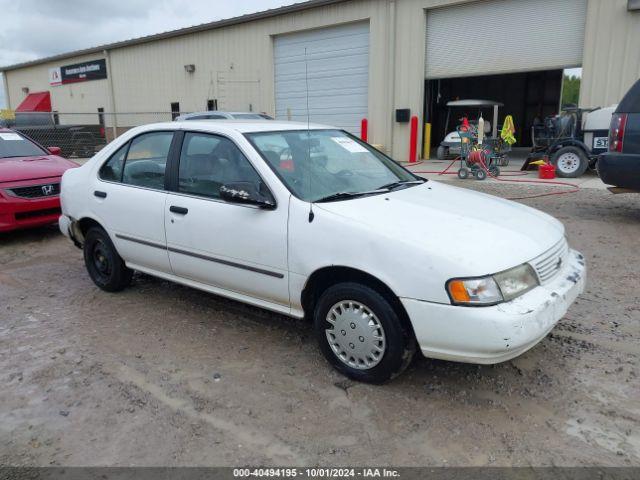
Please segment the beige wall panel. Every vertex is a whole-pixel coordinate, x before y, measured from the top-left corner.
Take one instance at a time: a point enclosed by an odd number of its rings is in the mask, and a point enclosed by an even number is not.
[[[588,6],[583,59],[583,71],[579,105],[586,107],[597,106],[607,106],[618,102],[630,87],[640,76],[640,11],[627,11],[627,0],[589,0]]]

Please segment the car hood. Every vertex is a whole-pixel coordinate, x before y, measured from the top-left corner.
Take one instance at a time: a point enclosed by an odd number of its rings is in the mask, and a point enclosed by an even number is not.
[[[41,156],[5,158],[0,158],[0,183],[19,181],[43,178],[61,176],[67,169],[79,166],[71,161],[55,155],[43,155]]]
[[[484,275],[504,270],[533,259],[560,241],[564,234],[564,227],[559,221],[544,213],[521,204],[485,194],[428,180],[425,184],[384,194],[343,201],[319,203],[318,207],[341,217],[351,223],[355,222],[383,237],[392,245],[403,247],[401,254],[418,254],[422,252],[429,256],[436,255],[464,269],[466,275]]]

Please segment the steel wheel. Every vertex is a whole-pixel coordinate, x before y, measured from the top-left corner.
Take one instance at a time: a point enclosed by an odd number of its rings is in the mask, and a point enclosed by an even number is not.
[[[83,254],[86,268],[91,278],[97,286],[106,291],[113,292],[121,290],[130,284],[132,277],[133,271],[126,266],[123,260],[118,254],[107,233],[100,227],[91,227],[86,235],[83,250]]]
[[[97,241],[93,247],[92,254],[92,258],[94,266],[99,274],[106,279],[108,279],[111,273],[112,269],[109,259],[107,248],[102,241]]]
[[[378,318],[365,304],[352,300],[345,300],[334,304],[327,313],[326,320],[332,327],[325,330],[326,338],[333,352],[340,361],[350,367],[363,370],[373,368],[382,360],[386,350],[386,339],[384,330]]]
[[[566,175],[570,175],[576,172],[580,167],[581,163],[581,159],[575,152],[570,151],[562,154],[558,157],[556,167],[559,171]]]

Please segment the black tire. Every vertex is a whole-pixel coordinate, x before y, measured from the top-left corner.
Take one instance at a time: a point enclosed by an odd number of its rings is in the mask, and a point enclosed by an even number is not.
[[[563,178],[576,178],[581,176],[587,169],[590,161],[584,151],[580,148],[572,146],[567,146],[561,148],[552,155],[551,162],[556,168],[556,176]],[[575,170],[566,170],[564,166],[567,164],[565,159],[563,162],[562,157],[568,156],[572,160],[568,163],[573,165],[573,162],[579,162]],[[558,164],[560,161],[560,167]]]
[[[500,174],[500,169],[497,165],[493,165],[488,168],[489,172],[492,177],[498,177]]]
[[[482,180],[486,179],[487,175],[486,171],[483,168],[479,167],[481,168],[477,168],[474,172],[474,176],[476,179],[477,180]]]
[[[390,302],[379,292],[365,285],[351,282],[346,282],[329,287],[319,298],[314,311],[314,324],[317,338],[322,352],[330,364],[337,370],[351,379],[363,382],[379,384],[390,380],[404,371],[411,361],[416,349],[416,343],[411,329],[404,325],[401,317],[402,313],[396,311]],[[327,320],[330,311],[342,301],[363,306],[373,314],[384,334],[384,351],[378,359],[370,359],[377,362],[369,368],[362,362],[359,369],[349,365],[345,362],[352,361],[358,363],[355,358],[341,360],[331,346],[327,330],[337,332],[337,328]],[[355,331],[349,333],[354,336],[361,333],[357,330],[364,326],[363,331],[371,332],[370,320],[363,324],[365,316],[361,315],[350,324]],[[336,350],[341,348],[334,342]],[[354,324],[360,319],[360,324]],[[350,343],[351,348],[355,347]],[[345,359],[347,354],[345,350]]]
[[[468,178],[469,174],[469,170],[467,168],[463,167],[459,169],[457,174],[460,179],[464,179]]]
[[[107,233],[101,227],[92,227],[86,234],[83,248],[85,265],[91,278],[96,285],[103,290],[110,292],[117,292],[127,287],[131,282],[133,271],[126,266],[123,260],[117,252]]]
[[[448,147],[440,146],[439,145],[436,152],[436,156],[438,160],[445,160],[447,156],[449,151]]]

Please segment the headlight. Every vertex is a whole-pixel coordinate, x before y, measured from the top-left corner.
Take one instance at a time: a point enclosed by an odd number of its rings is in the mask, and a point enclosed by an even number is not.
[[[528,264],[524,264],[514,268],[494,275],[493,277],[497,283],[501,291],[504,301],[509,301],[523,294],[539,285],[538,279],[532,267]]]
[[[450,280],[447,284],[447,288],[453,304],[480,305],[492,305],[501,302],[503,298],[498,286],[492,276],[467,279],[456,279]]]
[[[454,279],[448,281],[446,287],[453,304],[458,305],[471,305],[482,306],[493,305],[505,301],[509,301],[523,294],[539,285],[535,272],[529,264],[524,264],[517,267],[496,274],[483,277]]]

